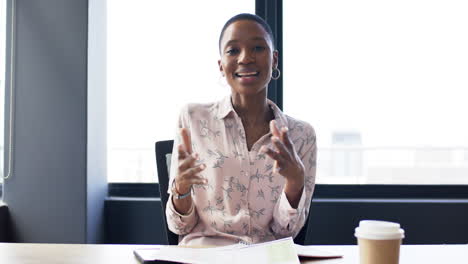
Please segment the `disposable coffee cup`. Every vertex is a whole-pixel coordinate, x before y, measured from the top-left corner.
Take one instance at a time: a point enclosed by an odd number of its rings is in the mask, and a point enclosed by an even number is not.
[[[361,220],[359,226],[355,230],[355,235],[357,239],[360,253],[360,264],[399,264],[399,255],[401,242],[404,237],[404,230],[400,228],[400,224],[386,221],[368,220]]]

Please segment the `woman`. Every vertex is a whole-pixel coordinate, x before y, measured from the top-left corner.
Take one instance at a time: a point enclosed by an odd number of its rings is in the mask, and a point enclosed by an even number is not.
[[[250,14],[240,14],[227,21],[221,32],[219,41],[220,57],[218,63],[221,74],[225,77],[231,89],[231,95],[223,100],[209,104],[190,104],[183,109],[179,117],[180,136],[175,141],[172,161],[169,197],[166,213],[169,229],[180,236],[179,245],[226,245],[239,242],[256,243],[297,235],[304,224],[307,217],[315,182],[316,160],[315,132],[309,124],[284,115],[276,105],[267,99],[267,86],[271,79],[277,79],[280,73],[278,69],[278,51],[274,49],[274,39],[270,28],[266,22],[258,16]]]

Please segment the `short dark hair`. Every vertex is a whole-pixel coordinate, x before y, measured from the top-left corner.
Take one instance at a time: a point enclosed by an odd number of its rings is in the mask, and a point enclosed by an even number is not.
[[[221,31],[219,38],[219,50],[221,54],[221,41],[223,37],[225,31],[228,26],[235,22],[242,20],[248,20],[256,22],[262,26],[267,33],[269,37],[271,40],[273,47],[274,50],[275,48],[275,42],[274,38],[273,33],[270,26],[268,24],[264,19],[257,15],[248,13],[241,13],[230,18],[224,25]]]

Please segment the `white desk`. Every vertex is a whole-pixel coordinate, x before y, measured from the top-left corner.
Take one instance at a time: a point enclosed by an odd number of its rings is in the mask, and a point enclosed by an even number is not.
[[[45,264],[72,263],[76,264],[87,263],[139,264],[134,256],[133,250],[139,248],[151,248],[151,245],[90,245],[68,244],[32,244],[10,243],[0,243],[0,264]],[[400,264],[468,264],[468,245],[403,245],[401,251]],[[329,264],[359,264],[359,254],[357,246],[317,246],[318,249],[344,254],[344,258],[325,260],[305,260],[300,263]]]
[[[468,245],[402,245],[400,249],[400,264],[468,264]],[[303,261],[300,263],[341,264],[359,264],[359,252],[357,246],[317,246],[318,249],[332,252],[342,254],[344,257],[340,259],[334,259],[317,261],[315,260]]]

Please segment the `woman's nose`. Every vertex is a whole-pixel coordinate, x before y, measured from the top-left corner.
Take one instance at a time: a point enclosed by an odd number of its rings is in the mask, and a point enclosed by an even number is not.
[[[251,63],[255,61],[255,57],[253,53],[246,50],[242,51],[241,52],[238,61],[239,64],[247,64]]]

